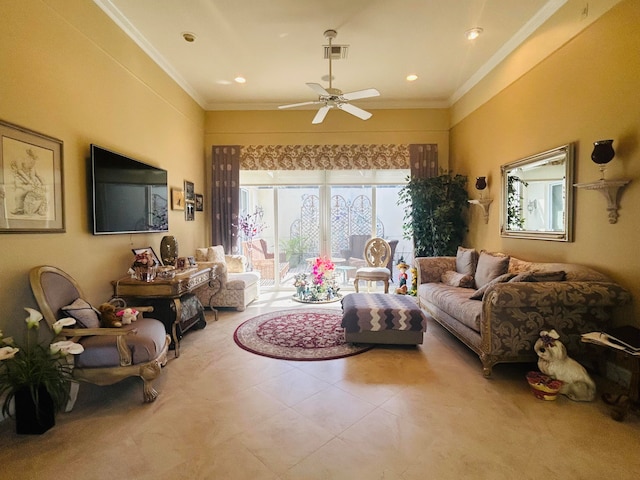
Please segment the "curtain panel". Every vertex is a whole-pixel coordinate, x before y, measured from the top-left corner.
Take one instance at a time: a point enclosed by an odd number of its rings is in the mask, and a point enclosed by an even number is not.
[[[212,235],[212,245],[222,245],[226,253],[232,253],[235,245],[237,219],[239,211],[239,179],[241,146],[212,146],[212,153],[212,217],[211,221]]]
[[[410,156],[410,160],[411,178],[429,178],[438,176],[438,148],[437,144],[412,144],[409,146]]]

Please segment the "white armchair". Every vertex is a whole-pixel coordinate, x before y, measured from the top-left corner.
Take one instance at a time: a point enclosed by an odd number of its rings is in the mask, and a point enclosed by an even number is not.
[[[242,255],[226,255],[221,245],[203,248],[197,248],[195,257],[198,265],[211,267],[213,277],[207,286],[198,289],[195,293],[203,306],[212,308],[223,307],[230,307],[240,311],[245,310],[247,305],[258,298],[260,276],[259,272],[246,272],[247,258]]]

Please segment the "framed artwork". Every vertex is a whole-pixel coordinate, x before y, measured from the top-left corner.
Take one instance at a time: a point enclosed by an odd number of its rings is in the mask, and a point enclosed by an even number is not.
[[[204,209],[203,203],[204,203],[202,194],[195,194],[195,210],[198,211],[203,211]]]
[[[185,220],[188,221],[194,221],[195,219],[195,202],[189,201],[185,201]]]
[[[54,233],[65,232],[63,178],[63,141],[8,123],[0,121],[0,233],[33,233],[37,232]]]
[[[151,246],[147,246],[149,247],[137,248],[131,249],[135,256],[136,255],[147,252],[147,253],[151,254],[157,265],[163,265],[159,258]]]
[[[172,188],[171,191],[172,210],[185,210],[185,201],[184,190],[176,188]]]
[[[184,185],[185,201],[190,202],[194,202],[195,198],[194,183],[189,181],[184,180]]]

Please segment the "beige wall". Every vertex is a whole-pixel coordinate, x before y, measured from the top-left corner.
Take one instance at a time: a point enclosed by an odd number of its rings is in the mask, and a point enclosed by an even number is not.
[[[168,170],[170,186],[182,187],[184,179],[193,181],[197,192],[204,192],[203,110],[163,72],[92,2],[85,0],[23,0],[0,2],[0,119],[59,139],[64,142],[64,200],[66,219],[66,234],[0,234],[1,275],[0,303],[3,307],[0,328],[7,333],[18,333],[26,315],[22,307],[36,307],[28,283],[28,270],[38,264],[53,264],[67,271],[81,283],[90,302],[99,303],[108,299],[111,292],[110,281],[124,275],[132,259],[131,248],[151,245],[158,252],[162,234],[145,234],[94,236],[90,233],[86,177],[86,163],[90,143],[95,143]],[[183,212],[172,211],[169,218],[171,234],[177,236],[181,252],[190,253],[204,242],[205,222],[203,213],[196,213],[196,222],[185,222]]]
[[[640,201],[640,42],[640,1],[628,0],[619,4],[580,34],[533,69],[452,128],[450,140],[452,170],[473,177],[487,175],[490,183],[489,192],[496,202],[491,206],[489,223],[485,226],[478,211],[471,211],[471,221],[467,244],[480,249],[504,251],[525,259],[574,262],[589,265],[610,275],[632,291],[637,303],[631,310],[636,311],[640,290],[636,277],[640,271],[640,259],[634,253],[640,239],[640,218],[637,211]],[[574,242],[564,243],[501,238],[499,232],[500,166],[511,161],[570,142],[576,142],[575,182],[581,184],[599,179],[598,167],[590,160],[593,141],[613,138],[616,158],[611,162],[606,174],[609,179],[627,178],[632,180],[621,195],[620,217],[617,224],[608,224],[605,198],[598,192],[575,189]],[[632,316],[622,320],[639,324],[640,319]],[[477,195],[471,188],[470,196]]]

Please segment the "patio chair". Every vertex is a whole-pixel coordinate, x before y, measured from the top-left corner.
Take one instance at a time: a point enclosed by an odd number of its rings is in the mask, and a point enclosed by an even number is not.
[[[76,328],[65,328],[59,335],[84,345],[84,352],[74,357],[73,376],[76,380],[103,386],[113,384],[130,376],[140,376],[143,381],[143,394],[144,402],[153,402],[158,395],[152,384],[161,372],[161,366],[166,365],[168,348],[171,338],[166,333],[163,323],[153,318],[139,318],[133,323],[117,328],[100,328],[100,321],[97,313],[86,300],[79,286],[73,278],[58,268],[51,266],[40,266],[32,269],[30,273],[31,289],[41,312],[50,329],[57,320],[66,317],[76,318]],[[72,382],[67,412],[72,409],[77,395],[78,384]],[[135,307],[139,312],[144,309],[148,311],[150,307]]]

